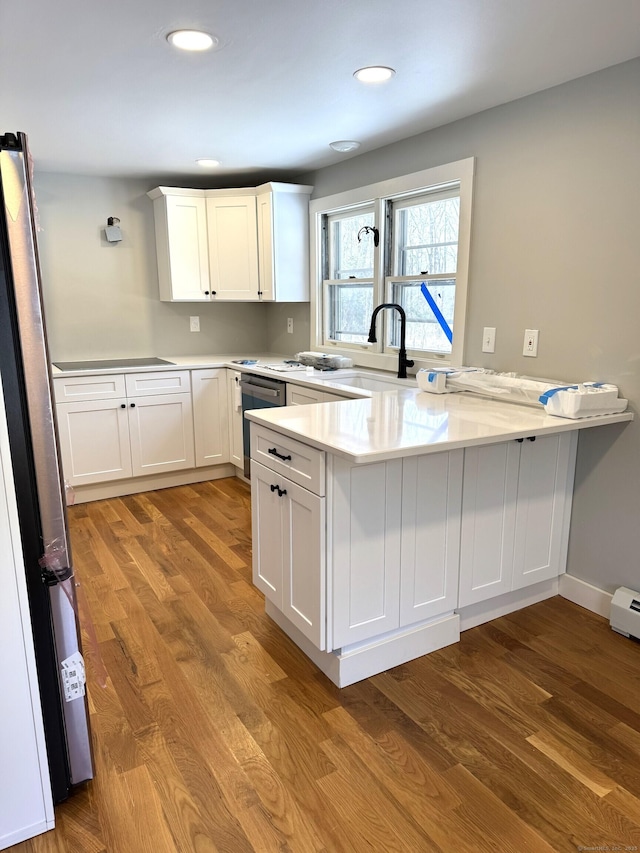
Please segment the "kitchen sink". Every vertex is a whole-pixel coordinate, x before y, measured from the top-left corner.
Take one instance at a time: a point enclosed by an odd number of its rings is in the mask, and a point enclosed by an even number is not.
[[[350,371],[348,375],[339,376],[333,375],[322,380],[328,383],[357,388],[372,392],[381,392],[385,391],[396,390],[403,387],[408,388],[417,388],[417,380],[413,377],[406,379],[399,379],[393,375],[383,374],[375,374],[363,371]]]

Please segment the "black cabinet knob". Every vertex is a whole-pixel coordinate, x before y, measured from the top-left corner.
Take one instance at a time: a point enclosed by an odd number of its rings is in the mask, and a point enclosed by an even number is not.
[[[131,403],[130,406],[132,408],[134,408],[136,404],[135,403]]]
[[[215,295],[213,296],[217,295],[217,291],[211,291],[211,295]]]
[[[204,291],[205,295],[209,295],[210,292],[207,290],[208,291]]]
[[[119,406],[123,409],[127,408],[126,407],[126,404],[122,404]]]

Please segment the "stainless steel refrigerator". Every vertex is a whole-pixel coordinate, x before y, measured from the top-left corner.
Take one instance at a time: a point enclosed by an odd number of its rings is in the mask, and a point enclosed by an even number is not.
[[[35,218],[36,213],[27,140],[23,133],[0,135],[0,371],[4,392],[23,553],[24,558],[51,781],[54,803],[66,798],[74,786],[93,777],[93,767],[89,723],[77,607],[76,587],[68,535],[65,493],[61,469],[41,289]]]

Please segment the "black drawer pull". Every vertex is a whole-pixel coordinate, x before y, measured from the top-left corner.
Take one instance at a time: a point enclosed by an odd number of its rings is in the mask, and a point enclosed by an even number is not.
[[[280,497],[281,497],[287,494],[287,490],[285,489],[282,490],[278,489],[278,493]]]
[[[281,497],[287,494],[287,490],[285,489],[281,490],[279,486],[280,485],[275,485],[271,484],[270,489],[272,493],[276,491],[278,492],[278,496]]]
[[[536,436],[530,436],[529,438],[528,436],[528,441],[533,442],[535,442],[536,438]]]
[[[275,456],[283,461],[291,461],[292,458],[291,455],[284,455],[279,453],[276,448],[268,448],[268,453]]]
[[[279,490],[279,485],[275,485],[271,484],[270,487],[271,492],[273,492],[277,490]]]
[[[519,443],[521,443],[525,440],[523,438],[519,438],[515,440]]]

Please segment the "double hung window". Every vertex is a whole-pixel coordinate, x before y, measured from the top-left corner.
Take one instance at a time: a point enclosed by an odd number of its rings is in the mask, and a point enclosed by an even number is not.
[[[406,345],[412,356],[425,364],[435,361],[462,364],[470,231],[470,213],[473,164],[472,159],[311,202],[317,281],[313,313],[316,346],[341,350],[348,355],[358,349],[357,362],[373,366],[390,367],[400,342],[399,313],[394,311],[384,312],[384,334],[378,334],[378,344],[368,344],[368,333],[373,309],[384,301],[399,304],[406,312]]]

